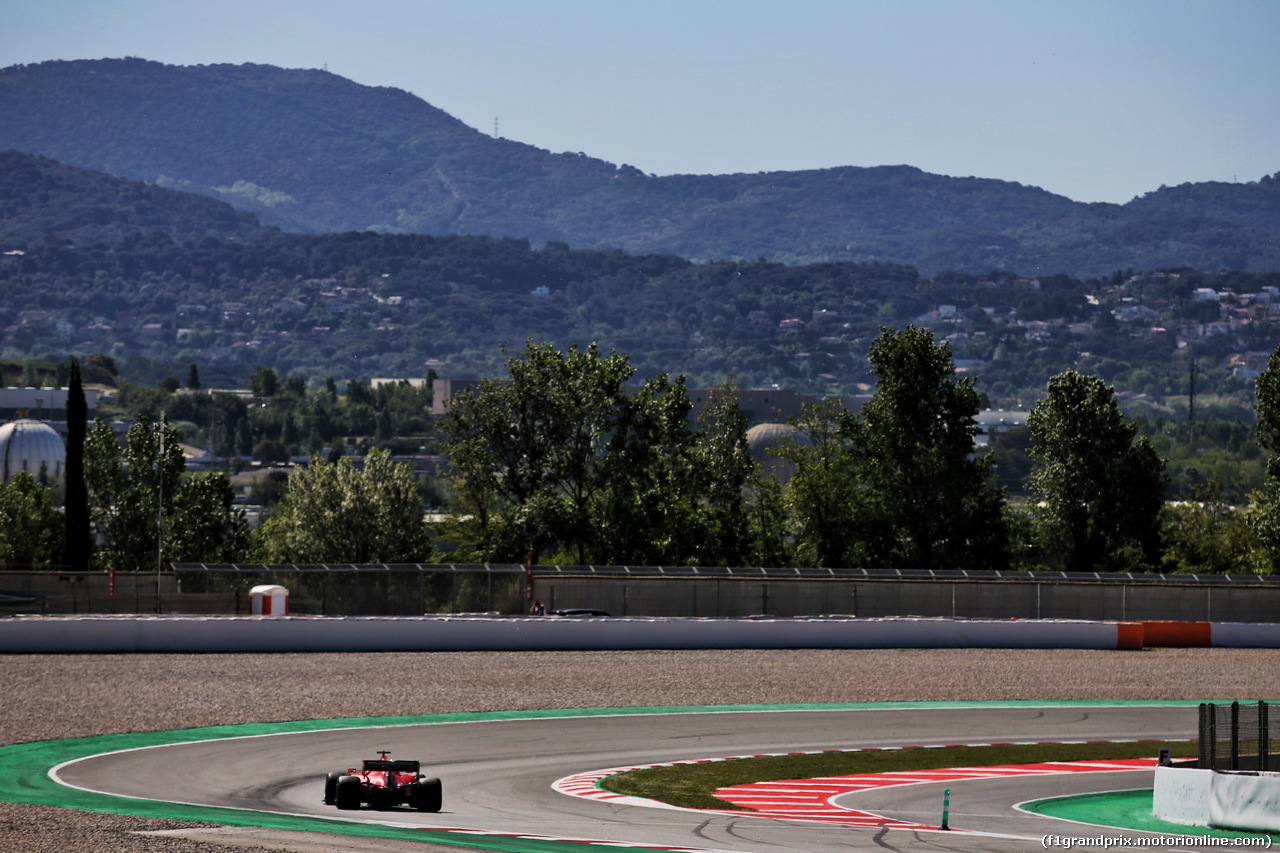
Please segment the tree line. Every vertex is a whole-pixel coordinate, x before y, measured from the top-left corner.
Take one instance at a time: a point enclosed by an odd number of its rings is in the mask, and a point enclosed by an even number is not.
[[[1160,538],[1165,486],[1164,462],[1121,414],[1110,386],[1072,371],[1056,377],[1031,417],[1034,507],[1013,508],[994,477],[992,453],[974,453],[980,398],[971,378],[958,376],[949,347],[923,328],[909,327],[901,333],[884,327],[868,352],[877,390],[861,411],[849,411],[838,398],[807,405],[770,452],[792,472],[785,482],[776,474],[761,476],[752,459],[733,385],[723,385],[695,425],[682,379],[651,378],[637,395],[622,392],[631,369],[623,355],[528,344],[524,353],[509,355],[507,380],[490,380],[455,397],[443,421],[454,509],[447,536],[459,559],[513,562],[531,556],[565,563],[862,566],[932,569],[1007,569],[1013,566],[1053,567],[1077,571],[1160,569]]]
[[[1113,389],[1098,377],[1068,370],[1052,378],[1028,419],[1031,500],[1015,501],[997,480],[995,452],[975,450],[980,399],[972,378],[957,373],[950,347],[927,330],[909,325],[903,332],[883,327],[867,353],[876,392],[858,412],[837,398],[806,405],[773,443],[769,465],[754,461],[733,382],[719,385],[696,420],[684,378],[659,375],[629,387],[636,369],[617,351],[532,343],[504,352],[506,373],[458,394],[436,425],[448,463],[444,477],[445,521],[428,524],[421,482],[384,447],[373,447],[362,457],[330,452],[292,469],[261,526],[251,531],[225,472],[186,473],[179,431],[166,420],[140,415],[121,440],[107,423],[84,424],[79,363],[71,362],[66,494],[60,512],[51,488],[22,473],[0,488],[0,563],[148,570],[166,562],[554,562],[563,564],[793,566],[1120,571],[1273,572],[1280,547],[1280,348],[1257,383],[1257,443],[1269,457],[1264,484],[1243,507],[1230,506],[1213,478],[1197,484],[1193,500],[1168,503],[1168,467],[1151,439],[1120,411]],[[371,406],[377,392],[358,382],[347,390]],[[272,372],[259,372],[254,383],[274,392]]]

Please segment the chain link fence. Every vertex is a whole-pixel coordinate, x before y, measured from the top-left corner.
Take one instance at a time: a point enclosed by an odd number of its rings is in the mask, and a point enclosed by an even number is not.
[[[720,618],[822,616],[1142,620],[1280,623],[1280,576],[1234,575],[1208,576],[1030,572],[728,567],[534,566],[528,578],[519,564],[278,565],[181,563],[150,572],[76,572],[52,570],[0,571],[0,614],[169,613],[220,615],[249,614],[251,588],[274,583],[289,589],[292,614],[387,616],[475,613],[524,614],[535,597],[550,610],[593,610],[617,616],[660,616]]]
[[[1199,707],[1199,767],[1219,771],[1259,771],[1280,770],[1280,754],[1271,752],[1277,736],[1272,728],[1270,703],[1261,701],[1254,703],[1233,702],[1229,704],[1202,703]]]
[[[246,613],[250,610],[249,592],[257,585],[278,584],[290,590],[289,611],[294,614],[336,616],[412,616],[461,613],[516,613],[524,611],[525,577],[522,565],[460,564],[391,564],[291,565],[173,564],[176,583],[184,598],[199,596],[214,607],[220,601],[225,612]]]
[[[289,612],[300,615],[353,616],[411,616],[465,613],[517,614],[527,612],[525,569],[518,565],[404,564],[351,565],[173,564],[164,572],[0,572],[0,614],[157,614],[248,615],[251,611],[251,590],[257,585],[278,584],[289,590]]]
[[[655,566],[566,566],[538,565],[533,567],[534,595],[551,608],[589,608],[605,610],[615,616],[778,617],[841,615],[864,617],[913,616],[923,617],[1258,622],[1280,622],[1280,576],[1238,575],[1191,575],[907,569],[793,568]]]

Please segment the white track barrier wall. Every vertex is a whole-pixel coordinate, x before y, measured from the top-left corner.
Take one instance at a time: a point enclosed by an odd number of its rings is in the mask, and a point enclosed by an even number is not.
[[[1213,623],[1211,628],[1212,646],[1219,647],[1260,648],[1280,648],[1280,624],[1262,623]]]
[[[1097,649],[1142,648],[1141,623],[1041,620],[964,620],[921,618],[846,619],[574,618],[546,617],[317,617],[79,616],[59,617],[19,616],[0,619],[0,653],[78,653],[143,652],[147,653],[552,650],[860,648],[1074,648]],[[1213,624],[1213,646],[1280,648],[1280,624],[1256,625]]]
[[[1261,832],[1280,832],[1280,774],[1266,773],[1248,774],[1226,773],[1214,773],[1209,802],[1209,825],[1213,827]]]
[[[1207,826],[1209,822],[1209,806],[1210,790],[1214,773],[1208,769],[1158,766],[1155,771],[1153,798],[1153,814],[1162,819],[1176,823],[1197,826]]]
[[[1206,769],[1158,767],[1156,771],[1153,798],[1153,812],[1157,817],[1177,823],[1249,832],[1280,832],[1280,773],[1222,773]]]
[[[151,653],[538,650],[717,649],[766,648],[1117,648],[1117,623],[1040,620],[965,620],[898,618],[874,619],[770,619],[486,617],[219,617],[172,616],[140,617],[85,616],[81,617],[13,617],[0,620],[0,653],[81,653],[142,652]]]

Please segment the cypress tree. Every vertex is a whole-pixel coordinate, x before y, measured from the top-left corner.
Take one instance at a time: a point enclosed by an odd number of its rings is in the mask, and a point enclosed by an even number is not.
[[[77,360],[72,358],[67,401],[66,484],[64,509],[66,529],[64,561],[72,571],[88,571],[92,549],[87,489],[84,474],[84,446],[87,429],[87,404],[82,384],[80,366]]]

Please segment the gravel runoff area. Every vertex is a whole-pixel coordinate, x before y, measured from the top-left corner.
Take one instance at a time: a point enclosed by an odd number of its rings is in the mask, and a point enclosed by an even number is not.
[[[715,704],[1034,699],[1280,699],[1280,650],[1150,649],[1141,651],[1029,650],[798,650],[217,655],[1,655],[0,744],[123,732],[302,719],[548,708]],[[230,851],[455,851],[453,847],[247,830],[226,831],[177,822],[0,803],[0,850],[106,853],[226,853]]]

